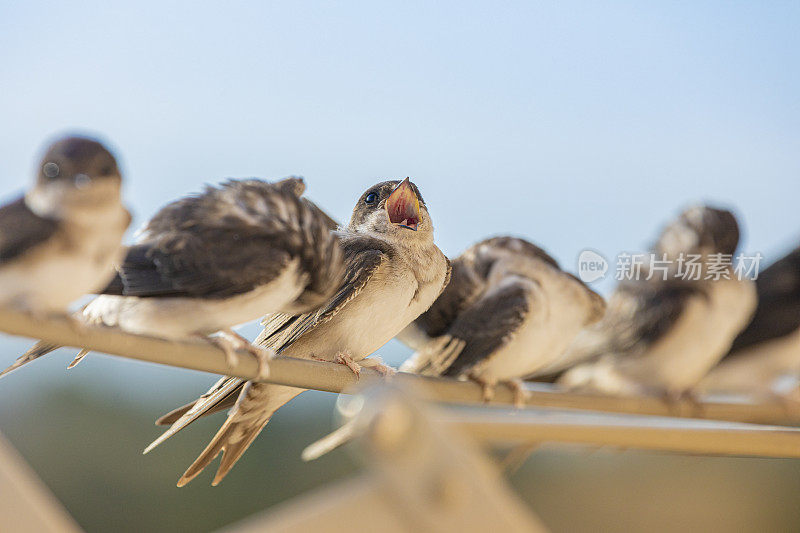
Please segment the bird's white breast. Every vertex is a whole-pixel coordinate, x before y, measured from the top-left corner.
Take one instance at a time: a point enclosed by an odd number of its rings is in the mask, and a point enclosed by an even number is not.
[[[394,337],[430,306],[441,291],[446,271],[444,255],[431,271],[436,272],[433,277],[420,283],[413,270],[403,262],[385,262],[372,276],[366,286],[329,321],[309,332],[282,353],[295,357],[308,357],[312,355],[324,358],[333,358],[338,352],[347,352],[355,361],[367,357]]]
[[[107,209],[93,210],[90,223],[84,224],[63,223],[62,227],[50,240],[33,249],[22,258],[0,270],[0,294],[5,302],[20,300],[31,307],[40,310],[63,311],[73,301],[86,294],[104,288],[114,275],[113,265],[120,260],[122,255],[121,240],[127,227],[129,217],[121,204],[117,203]]]
[[[800,374],[800,329],[796,329],[793,333],[748,347],[727,358],[704,378],[698,388],[704,392],[759,393],[768,393],[775,390],[778,383],[784,376]]]
[[[708,297],[696,296],[691,297],[673,328],[651,346],[644,355],[620,359],[618,369],[621,374],[646,387],[675,392],[681,392],[694,387],[727,352],[734,338],[748,323],[756,306],[757,300],[755,285],[751,281],[731,279],[711,282]]]
[[[87,321],[121,328],[132,333],[175,339],[185,338],[193,334],[208,334],[256,319],[268,312],[279,312],[298,297],[305,285],[304,276],[298,274],[298,259],[291,261],[279,276],[267,284],[245,293],[225,298],[151,297],[147,298],[107,295],[100,296],[87,305],[83,313]]]
[[[531,284],[533,294],[530,303],[531,308],[523,324],[515,333],[511,341],[487,358],[485,363],[476,368],[478,374],[487,381],[521,378],[528,376],[559,358],[576,335],[581,331],[592,311],[592,303],[588,297],[586,288],[575,279],[558,270],[542,265],[533,276],[537,282]]]

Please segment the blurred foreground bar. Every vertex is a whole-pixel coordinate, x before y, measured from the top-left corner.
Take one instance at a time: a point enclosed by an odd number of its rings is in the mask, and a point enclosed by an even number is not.
[[[593,413],[540,410],[521,410],[464,408],[443,410],[442,421],[453,425],[477,440],[495,443],[513,443],[534,444],[550,442],[570,443],[709,455],[722,455],[800,458],[800,429],[740,423],[646,416],[597,414]]]
[[[247,520],[228,530],[237,533],[273,532],[296,533],[311,531],[341,532],[366,531],[401,533],[423,531],[437,533],[499,531],[513,533],[537,533],[547,531],[543,525],[509,488],[498,469],[473,440],[462,435],[450,424],[442,423],[433,407],[394,387],[379,387],[366,392],[366,398],[351,421],[361,429],[353,442],[354,454],[367,466],[367,473],[361,477],[326,488],[309,496],[301,496],[276,510]]]
[[[26,533],[30,532],[53,533],[77,533],[81,530],[61,505],[11,445],[0,434],[0,531],[7,533]]]
[[[776,457],[800,457],[800,430],[736,423],[641,416],[474,407],[445,407],[425,402],[400,386],[372,387],[340,403],[349,447],[368,469],[365,475],[296,499],[274,510],[247,520],[228,530],[235,533],[273,532],[290,533],[317,530],[347,533],[354,530],[394,532],[430,531],[434,532],[545,531],[544,525],[514,495],[485,451],[485,443],[522,445],[523,457],[538,445],[549,441],[711,455],[750,455]]]

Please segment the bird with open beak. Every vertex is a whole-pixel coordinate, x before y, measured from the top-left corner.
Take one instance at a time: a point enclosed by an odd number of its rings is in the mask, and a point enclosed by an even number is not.
[[[64,312],[70,303],[85,294],[102,288],[114,275],[113,265],[122,255],[121,240],[131,220],[130,214],[121,203],[121,175],[114,157],[100,142],[87,137],[71,136],[59,139],[48,148],[38,167],[35,185],[20,198],[0,208],[0,304],[35,313]]]
[[[557,382],[568,389],[592,391],[620,395],[652,394],[675,400],[683,396],[693,397],[693,389],[730,348],[735,337],[748,323],[756,306],[757,297],[754,283],[748,279],[738,279],[731,260],[739,242],[739,226],[734,214],[727,210],[700,205],[688,208],[664,229],[653,250],[657,260],[665,259],[670,269],[656,275],[652,265],[645,265],[638,277],[621,282],[611,296],[604,319],[580,333],[565,354],[567,360],[578,361],[589,360],[566,371]],[[695,273],[687,275],[687,258],[699,266]],[[728,257],[728,263],[715,260]]]
[[[768,399],[776,397],[795,408],[800,400],[800,246],[789,253],[758,274],[755,282],[758,295],[758,306],[750,323],[735,339],[730,351],[699,385],[698,390],[707,393],[740,393]]]
[[[494,237],[475,244],[454,260],[451,282],[437,301],[401,334],[400,339],[417,348],[417,352],[401,366],[400,370],[430,376],[447,376],[473,380],[483,385],[485,400],[491,400],[494,386],[499,382],[510,383],[517,391],[517,403],[523,402],[521,380],[558,358],[581,329],[598,321],[605,311],[605,301],[577,278],[563,271],[555,260],[539,247],[523,239],[512,237]]]
[[[273,349],[281,356],[312,358],[346,365],[357,375],[363,365],[385,373],[392,371],[375,360],[366,358],[391,339],[430,306],[447,284],[450,268],[448,260],[435,244],[432,221],[426,205],[415,185],[407,178],[402,181],[386,181],[370,187],[358,200],[348,226],[338,233],[343,250],[346,269],[344,281],[333,296],[316,311],[302,314],[274,314],[264,318],[264,329],[255,344]],[[223,456],[213,484],[221,481],[279,408],[306,389],[225,377],[197,400],[162,417],[157,423],[173,425],[149,447],[148,451],[201,416],[229,408],[228,418],[207,447],[179,480],[178,485],[183,486],[194,478],[222,451]]]
[[[236,348],[245,349],[258,358],[262,375],[266,375],[271,350],[257,347],[233,331],[231,327],[260,318],[266,310],[294,313],[316,309],[333,295],[342,281],[344,266],[339,240],[331,231],[330,218],[301,195],[306,187],[300,178],[290,178],[274,183],[255,179],[231,180],[166,205],[146,224],[137,243],[129,247],[117,268],[117,275],[99,295],[76,314],[79,321],[119,328],[132,333],[171,339],[203,338],[224,350],[231,364],[236,357]],[[54,350],[57,346],[41,341],[15,362],[5,373]],[[70,366],[77,364],[86,354],[84,349]]]

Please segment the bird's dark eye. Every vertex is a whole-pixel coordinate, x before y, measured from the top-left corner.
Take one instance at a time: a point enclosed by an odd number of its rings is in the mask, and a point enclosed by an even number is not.
[[[47,162],[43,167],[43,171],[44,175],[48,178],[54,178],[58,176],[60,170],[57,164],[53,162]]]
[[[365,203],[368,204],[372,204],[376,202],[378,198],[378,194],[374,192],[370,192],[365,198]]]

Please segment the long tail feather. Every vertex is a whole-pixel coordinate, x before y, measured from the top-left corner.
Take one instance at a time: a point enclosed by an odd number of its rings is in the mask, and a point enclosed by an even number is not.
[[[238,378],[224,377],[216,383],[204,394],[194,402],[175,410],[160,418],[157,422],[167,418],[172,419],[175,413],[182,412],[172,424],[171,427],[144,449],[143,454],[147,454],[157,446],[199,418],[216,408],[220,410],[225,408],[218,405],[225,403],[227,398],[235,398],[234,394],[244,382]]]
[[[179,419],[194,406],[197,402],[197,400],[194,400],[167,413],[158,418],[155,422],[155,425],[160,426],[170,425],[174,423]]]
[[[301,454],[302,460],[306,462],[313,461],[351,441],[357,435],[356,424],[351,421],[306,447]]]
[[[260,419],[257,424],[242,426],[237,423],[226,423],[217,435],[190,467],[185,472],[177,483],[177,487],[183,487],[193,479],[222,451],[223,456],[218,469],[212,482],[213,486],[217,486],[268,422],[269,418]]]
[[[71,369],[73,368],[78,364],[89,354],[89,350],[85,349],[82,349],[70,363],[68,364],[67,369]]]
[[[59,348],[59,345],[48,343],[43,341],[39,341],[20,357],[11,365],[0,373],[0,377],[1,377],[23,366],[28,363],[53,351]]]
[[[414,354],[400,366],[400,371],[430,376],[439,376],[449,367],[464,348],[466,344],[463,340],[446,335],[443,335],[432,340]]]
[[[192,480],[222,452],[223,456],[212,484],[216,486],[227,474],[280,407],[305,390],[296,388],[262,383],[246,382],[234,407],[223,425],[206,448],[181,477],[177,485],[182,487]]]
[[[155,425],[159,426],[172,425],[193,407],[198,402],[195,400],[171,411],[156,420]],[[198,416],[201,418],[225,410],[232,408],[235,404],[236,398],[236,394],[232,393],[231,394]]]

